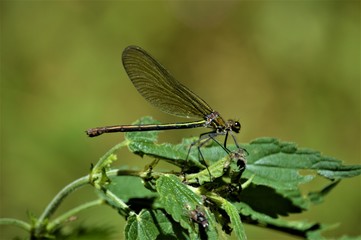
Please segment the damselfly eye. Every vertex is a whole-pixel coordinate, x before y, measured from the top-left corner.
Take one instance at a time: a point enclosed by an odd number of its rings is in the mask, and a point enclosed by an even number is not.
[[[234,132],[239,133],[241,128],[241,124],[237,121],[234,121],[234,122],[231,128]]]

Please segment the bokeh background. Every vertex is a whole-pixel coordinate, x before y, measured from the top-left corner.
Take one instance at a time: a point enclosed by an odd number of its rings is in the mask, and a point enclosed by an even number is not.
[[[175,77],[203,98],[226,118],[235,118],[241,121],[243,128],[238,138],[243,143],[258,137],[268,136],[298,143],[302,147],[312,148],[351,164],[360,164],[360,1],[265,1],[258,1],[19,1],[1,1],[1,121],[0,216],[27,219],[27,211],[39,215],[59,190],[72,181],[88,173],[90,165],[111,147],[123,139],[123,134],[108,135],[93,139],[87,138],[84,132],[87,128],[105,125],[128,124],[142,116],[150,115],[163,122],[183,121],[163,113],[149,105],[137,92],[127,77],[121,63],[121,52],[127,45],[139,45],[148,51],[173,73]],[[291,216],[291,219],[305,219],[327,223],[340,223],[339,227],[325,235],[332,237],[361,234],[360,177],[342,181],[321,205],[313,207],[309,213]],[[88,226],[111,226],[116,229],[115,238],[122,238],[124,222],[113,209],[105,206],[92,209],[80,215],[78,222]],[[65,200],[58,213],[95,198],[93,190],[89,187],[78,191]],[[246,230],[250,239],[295,239],[287,235],[247,226]],[[178,142],[182,137],[197,136],[201,130],[185,130],[162,133],[160,141]],[[132,155],[125,148],[119,152],[119,165],[125,164],[143,166],[147,161]],[[0,239],[7,239],[25,234],[17,228],[0,226]]]

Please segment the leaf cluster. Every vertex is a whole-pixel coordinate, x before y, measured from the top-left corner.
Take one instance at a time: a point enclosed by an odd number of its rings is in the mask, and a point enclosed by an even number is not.
[[[125,239],[225,239],[232,235],[239,239],[248,239],[243,224],[250,224],[279,231],[309,239],[323,239],[321,232],[334,226],[314,222],[302,221],[289,221],[283,217],[309,210],[311,205],[321,203],[326,195],[344,178],[358,176],[361,172],[361,166],[344,166],[340,160],[325,156],[314,150],[298,148],[294,143],[282,142],[273,138],[259,138],[247,144],[242,144],[240,148],[227,144],[230,152],[226,152],[216,141],[210,141],[199,149],[195,143],[197,138],[184,139],[180,144],[157,143],[158,131],[125,133],[125,140],[112,148],[92,167],[90,173],[65,186],[54,198],[39,217],[31,216],[31,224],[15,219],[0,219],[0,224],[16,225],[29,232],[31,239],[78,239],[82,237],[93,237],[100,234],[104,240],[110,235],[109,229],[96,228],[90,231],[83,227],[70,231],[66,231],[67,223],[74,221],[78,213],[89,208],[105,204],[112,207],[127,221],[124,231]],[[62,201],[74,191],[87,185],[94,187],[98,194],[98,199],[85,203],[70,210],[53,219],[51,217]],[[146,163],[143,168],[136,169],[123,166],[119,168],[111,167],[118,157],[115,152],[124,147],[141,156],[149,156],[154,159],[151,163]],[[325,179],[327,183],[315,190],[310,191],[305,187],[317,178]],[[158,161],[165,161],[175,166],[175,170],[158,169],[157,165]],[[158,122],[149,117],[144,117],[133,124],[154,124]]]
[[[157,143],[157,132],[142,133],[129,133],[125,135],[129,150],[141,156],[145,155],[155,157],[155,161],[137,174],[131,174],[132,170],[126,169],[119,170],[117,176],[112,177],[107,189],[111,191],[128,204],[133,211],[130,216],[126,216],[128,221],[125,231],[126,239],[155,239],[159,238],[176,239],[220,239],[232,234],[239,239],[246,239],[246,234],[242,225],[246,223],[273,229],[306,238],[315,239],[321,237],[321,231],[330,227],[319,223],[303,221],[287,221],[281,217],[308,210],[312,204],[321,203],[327,193],[335,187],[342,178],[355,176],[360,174],[360,166],[344,166],[341,161],[325,156],[314,150],[298,148],[294,143],[281,142],[273,138],[260,138],[242,146],[239,150],[234,146],[229,147],[233,152],[229,155],[215,142],[201,148],[202,154],[207,164],[199,160],[199,153],[196,146],[189,151],[190,146],[197,138],[184,139],[181,144]],[[317,177],[326,179],[329,183],[315,191],[301,191],[301,186],[309,183]],[[156,163],[160,160],[164,160],[182,168],[179,172],[155,171]],[[150,118],[143,118],[134,124],[158,123]],[[197,220],[197,216],[203,216],[207,222],[206,227]]]

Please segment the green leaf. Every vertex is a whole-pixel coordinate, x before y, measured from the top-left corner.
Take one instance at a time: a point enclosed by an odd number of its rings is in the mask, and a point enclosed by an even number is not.
[[[303,197],[299,189],[299,185],[309,182],[318,175],[331,179],[354,176],[360,174],[361,166],[343,166],[342,162],[328,157],[322,156],[319,152],[307,149],[298,149],[294,143],[281,142],[272,138],[262,138],[252,141],[249,145],[244,145],[249,154],[247,157],[247,167],[242,177],[249,178],[253,176],[252,184],[261,185],[270,187],[275,189],[276,193],[292,201],[292,204],[304,209],[308,207],[310,199]],[[280,214],[276,212],[274,214]]]
[[[254,174],[255,176],[253,183],[260,184],[280,189],[294,189],[300,184],[308,182],[314,178],[318,174],[331,180],[337,178],[352,177],[361,174],[361,166],[359,165],[344,166],[341,161],[326,156],[322,156],[319,152],[308,149],[298,149],[294,143],[281,142],[272,138],[261,138],[253,141],[249,144],[244,146],[249,154],[247,157],[247,169],[244,176],[249,177]],[[299,170],[313,170],[309,174],[301,175],[299,174]]]
[[[323,196],[329,192],[334,186],[326,187],[318,192],[314,192],[306,197],[302,195],[299,189],[299,185],[310,181],[318,175],[326,177],[329,179],[354,176],[360,173],[361,166],[343,166],[342,162],[328,157],[322,156],[319,152],[307,149],[298,149],[294,143],[281,142],[272,138],[261,138],[253,141],[249,145],[244,145],[248,152],[246,169],[242,177],[249,178],[253,176],[252,183],[252,187],[243,190],[240,196],[243,202],[249,204],[255,210],[261,213],[267,214],[272,217],[279,215],[288,215],[288,213],[296,213],[308,208],[311,202],[316,203],[321,201]],[[267,199],[271,201],[262,201],[262,199]],[[341,175],[340,169],[344,170]]]
[[[185,232],[180,231],[180,227],[171,222],[165,214],[160,210],[142,210],[139,214],[135,214],[130,216],[125,227],[125,237],[130,240],[137,239],[147,240],[160,239],[187,239]]]
[[[245,146],[249,154],[247,157],[247,166],[243,176],[247,178],[254,176],[252,183],[268,186],[277,189],[297,189],[299,184],[311,181],[314,177],[314,175],[299,175],[299,169],[307,165],[312,161],[315,161],[316,156],[312,154],[298,154],[294,144],[285,143],[281,143],[274,139],[266,138],[268,139],[258,139]],[[287,152],[283,152],[284,149]]]
[[[160,201],[168,214],[170,214],[175,221],[180,223],[181,226],[189,231],[191,238],[198,236],[197,227],[190,217],[190,210],[195,210],[198,206],[202,206],[206,218],[209,224],[207,228],[205,229],[208,239],[219,239],[219,235],[217,230],[215,226],[216,226],[215,218],[208,208],[203,205],[203,201],[201,196],[194,191],[188,186],[182,183],[178,178],[173,175],[164,175],[159,178],[156,183],[156,188],[160,196]]]
[[[224,209],[230,218],[231,223],[236,236],[237,236],[238,239],[243,240],[247,239],[243,225],[241,221],[241,219],[236,207],[227,201],[224,201],[222,208]]]
[[[313,169],[317,169],[318,174],[324,177],[332,180],[335,179],[358,176],[361,172],[361,166],[359,165],[354,165],[344,166],[341,161],[331,158],[326,158],[321,162],[317,162],[319,163],[314,164]]]
[[[246,204],[242,202],[233,203],[237,209],[239,209],[242,218],[244,222],[246,222],[250,224],[257,225],[268,228],[285,232],[290,233],[297,236],[306,237],[308,232],[317,231],[315,230],[320,230],[324,227],[322,225],[315,223],[311,223],[304,221],[289,221],[279,218],[273,218],[265,214],[254,211],[251,207]]]
[[[107,186],[107,190],[108,189],[114,193],[114,194],[125,202],[127,202],[131,199],[135,198],[139,198],[150,199],[158,196],[158,194],[149,190],[146,188],[144,186],[141,179],[139,177],[129,176],[114,176],[109,179],[111,179],[111,183]]]

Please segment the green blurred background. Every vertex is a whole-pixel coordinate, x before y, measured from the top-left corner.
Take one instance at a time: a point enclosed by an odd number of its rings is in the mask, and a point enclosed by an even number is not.
[[[72,181],[88,173],[90,165],[111,147],[123,139],[123,134],[107,135],[91,140],[83,133],[87,128],[115,124],[128,124],[142,116],[150,115],[163,122],[183,121],[156,110],[140,96],[127,77],[120,61],[122,50],[129,45],[139,45],[156,57],[179,80],[203,98],[226,118],[235,118],[241,121],[243,128],[238,138],[243,143],[262,136],[270,136],[297,143],[302,147],[312,148],[351,164],[360,164],[360,1],[201,1],[197,2],[129,1],[1,1],[1,193],[1,217],[27,218],[27,211],[39,215],[59,190]],[[313,207],[309,213],[291,216],[292,219],[306,219],[328,223],[341,223],[337,228],[326,236],[357,235],[361,232],[360,177],[342,181],[321,205]],[[105,206],[90,210],[80,215],[78,222],[87,225],[113,226],[117,231],[115,237],[121,238],[124,222],[113,209]],[[96,197],[93,190],[89,187],[75,193],[61,205],[58,213]],[[250,239],[295,239],[287,235],[247,226],[246,230]],[[160,141],[179,142],[182,137],[197,136],[201,130],[185,130],[162,133]],[[130,154],[125,149],[120,151],[118,164],[144,165],[147,161]],[[8,239],[17,235],[24,236],[24,232],[14,227],[0,226],[0,239]],[[322,185],[314,184],[315,190]]]

